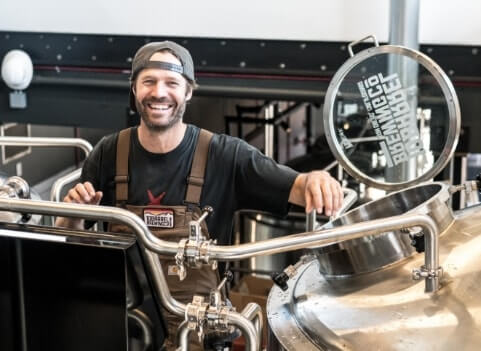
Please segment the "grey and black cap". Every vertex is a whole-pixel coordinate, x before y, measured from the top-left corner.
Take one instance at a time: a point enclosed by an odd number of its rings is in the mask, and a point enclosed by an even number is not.
[[[131,85],[130,96],[130,107],[133,111],[137,111],[135,104],[135,97],[132,90],[133,85],[137,76],[141,70],[148,68],[155,68],[173,71],[182,74],[191,84],[195,84],[194,66],[192,58],[188,50],[180,45],[170,41],[163,41],[161,42],[152,42],[145,45],[138,49],[132,62],[132,68],[130,78]],[[152,61],[151,58],[155,53],[166,49],[172,51],[174,54],[180,60],[181,65],[174,64],[169,62],[157,61]]]

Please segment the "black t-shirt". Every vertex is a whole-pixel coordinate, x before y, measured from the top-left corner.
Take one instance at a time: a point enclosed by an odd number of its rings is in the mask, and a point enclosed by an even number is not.
[[[224,135],[214,134],[210,144],[205,176],[200,202],[201,207],[211,205],[215,211],[207,219],[210,237],[218,239],[219,244],[230,244],[233,218],[234,212],[239,209],[247,209],[267,211],[280,215],[286,215],[288,208],[288,197],[293,183],[298,173],[287,167],[276,163],[258,150],[240,139]],[[142,147],[138,139],[137,128],[132,129],[129,159],[129,204],[142,206],[150,204],[169,205],[182,205],[186,194],[187,182],[199,133],[199,128],[188,124],[182,141],[174,150],[163,154],[150,153]],[[81,182],[90,181],[95,189],[103,192],[102,205],[115,206],[115,166],[118,132],[102,138],[84,163]]]

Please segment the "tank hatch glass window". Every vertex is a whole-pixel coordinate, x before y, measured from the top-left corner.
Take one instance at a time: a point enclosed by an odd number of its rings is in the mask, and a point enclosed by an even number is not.
[[[387,45],[378,47],[376,42],[375,46],[353,55],[337,72],[328,89],[324,109],[324,120],[327,137],[332,150],[342,165],[352,176],[369,185],[389,190],[400,189],[432,178],[445,166],[455,148],[459,133],[460,115],[458,101],[451,83],[448,78],[437,64],[424,54],[404,47]],[[352,53],[354,42],[348,49]]]

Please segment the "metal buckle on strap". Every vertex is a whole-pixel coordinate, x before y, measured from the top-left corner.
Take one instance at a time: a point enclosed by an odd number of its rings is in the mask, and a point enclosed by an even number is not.
[[[187,179],[187,183],[193,185],[198,186],[202,186],[204,183],[204,179],[202,178],[192,176],[188,176]]]
[[[129,179],[129,176],[127,175],[116,175],[114,178],[115,183],[128,183]]]

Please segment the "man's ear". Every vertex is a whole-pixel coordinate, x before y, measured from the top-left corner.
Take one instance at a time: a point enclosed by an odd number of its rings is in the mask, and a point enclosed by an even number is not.
[[[186,96],[186,101],[189,101],[192,97],[193,90],[192,88],[188,83],[187,87]]]

